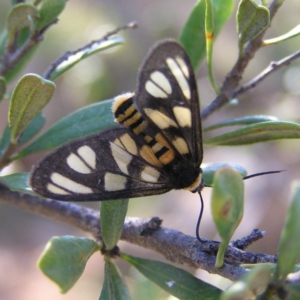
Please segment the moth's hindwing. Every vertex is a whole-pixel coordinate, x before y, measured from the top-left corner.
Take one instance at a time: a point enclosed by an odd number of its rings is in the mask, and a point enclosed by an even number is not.
[[[172,189],[167,174],[153,163],[153,153],[143,150],[144,140],[130,133],[126,128],[113,128],[69,143],[52,152],[41,161],[32,171],[30,181],[32,188],[36,193],[49,198],[68,201],[96,201],[135,197],[164,193]]]

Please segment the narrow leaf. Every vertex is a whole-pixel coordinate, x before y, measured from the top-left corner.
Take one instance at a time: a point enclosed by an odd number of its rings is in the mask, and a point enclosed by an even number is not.
[[[1,137],[0,144],[0,158],[3,154],[3,153],[5,150],[10,144],[10,130],[8,126],[6,126],[3,133]]]
[[[103,40],[95,42],[90,46],[82,49],[81,51],[77,52],[73,55],[70,56],[60,64],[59,64],[53,72],[51,72],[50,79],[53,80],[60,76],[72,67],[74,66],[82,60],[100,51],[102,51],[124,43],[124,41],[122,37],[115,36],[115,37],[108,38],[107,40]]]
[[[299,238],[300,228],[300,182],[295,182],[293,186],[293,193],[292,202],[288,212],[284,227],[281,234],[278,251],[277,270],[274,277],[278,280],[285,280],[286,276],[291,272],[292,272],[297,261],[300,257],[300,242]]]
[[[45,118],[42,114],[38,114],[29,124],[25,129],[19,140],[19,144],[21,145],[25,143],[34,137],[40,130],[43,126],[45,122]],[[0,158],[2,153],[3,154],[6,148],[10,145],[10,141],[11,133],[9,126],[7,125],[1,138],[0,143]]]
[[[202,171],[203,169],[203,174],[202,174],[205,184],[211,186],[213,183],[213,179],[215,174],[218,170],[222,168],[227,167],[234,169],[241,174],[242,178],[243,177],[247,175],[247,170],[243,167],[237,164],[231,163],[214,163],[208,164],[210,163],[206,163],[201,165]]]
[[[5,95],[6,89],[6,83],[5,78],[0,76],[0,103]]]
[[[39,113],[28,125],[25,129],[19,140],[19,144],[23,144],[27,142],[35,136],[41,129],[44,125],[46,120],[45,119],[44,115],[41,113]]]
[[[293,38],[299,35],[300,35],[300,24],[299,24],[291,30],[285,34],[277,37],[275,38],[264,40],[263,43],[264,46],[270,45],[285,41],[289,39]]]
[[[181,269],[165,263],[157,261],[146,259],[139,258],[125,254],[121,254],[121,258],[126,261],[133,266],[146,277],[158,285],[164,290],[176,297],[182,300],[209,300],[218,299],[220,296],[222,291],[215,287],[193,276],[189,273]]]
[[[237,17],[237,28],[239,36],[239,43],[240,53],[242,53],[242,49],[245,43],[246,43],[252,39],[265,29],[269,25],[270,21],[270,14],[268,9],[264,6],[258,5],[255,1],[251,0],[242,0],[239,4],[238,8]]]
[[[229,126],[240,126],[258,123],[269,121],[278,121],[278,119],[277,118],[273,116],[261,115],[254,115],[252,116],[247,116],[239,118],[237,118],[221,122],[218,123],[205,128],[204,127],[204,131],[214,130],[215,129],[224,127]]]
[[[29,193],[34,194],[28,184],[29,173],[15,173],[13,174],[4,176],[0,176],[0,181],[6,185],[7,185],[10,190],[13,191]]]
[[[104,281],[101,294],[99,300],[126,300],[130,299],[130,297],[128,289],[124,280],[118,268],[117,267],[109,257],[105,257],[105,274]]]
[[[8,16],[7,20],[7,24],[6,26],[8,34],[8,38],[7,43],[8,47],[9,47],[13,45],[16,39],[18,33],[23,29],[27,27],[31,28],[31,31],[33,31],[33,25],[35,20],[39,17],[38,10],[32,5],[22,3],[24,4],[19,4],[13,7]]]
[[[45,80],[41,77],[37,75],[33,74],[27,74],[21,78],[15,87],[13,91],[9,111],[9,124],[11,131],[11,142],[15,144],[17,140],[26,127],[40,112],[46,105],[50,100],[55,90],[55,86],[51,81]]]
[[[106,201],[101,202],[100,216],[100,220],[102,235],[103,240],[107,250],[111,250],[117,243],[122,233],[128,206],[128,199],[120,199],[122,200]]]
[[[265,290],[272,279],[271,273],[272,271],[268,264],[258,264],[240,280],[234,283],[224,292],[220,298],[220,300],[232,300],[257,299],[256,297],[262,293]]]
[[[61,293],[66,293],[75,283],[83,273],[86,263],[92,254],[100,249],[99,245],[91,239],[85,238],[80,238],[69,236],[64,236],[62,237],[53,237],[48,243],[38,262],[38,266],[44,274],[58,285]]]
[[[18,154],[14,159],[18,159],[32,153],[53,149],[71,140],[85,136],[85,135],[97,132],[114,124],[111,111],[112,100],[108,100],[84,107],[67,116],[61,120],[39,137],[31,144]]]
[[[179,39],[182,44],[186,50],[192,63],[194,69],[196,70],[202,62],[206,55],[206,47],[205,24],[205,0],[198,0],[187,21],[180,35]],[[234,0],[212,0],[214,20],[214,37],[216,38],[227,21],[231,15],[234,7]]]
[[[264,122],[247,126],[215,137],[204,140],[204,144],[209,145],[224,145],[228,146],[237,145],[242,145],[268,141],[280,139],[300,139],[300,125],[296,123],[291,122],[275,121],[267,121],[269,122]]]
[[[231,238],[242,219],[244,210],[244,186],[242,176],[234,169],[228,167],[224,167],[216,172],[213,182],[213,187],[211,205],[212,213],[215,224],[219,234],[222,240],[219,246],[216,261],[216,267],[221,268],[223,265],[224,255]]]
[[[289,293],[289,300],[296,300],[300,299],[300,284],[297,282],[293,283],[290,283],[285,286],[287,290]]]
[[[65,8],[66,0],[43,0],[42,5],[39,11],[40,17],[38,21],[37,26],[38,30],[40,30],[51,24],[54,20],[55,21],[60,14],[63,10]]]
[[[214,18],[212,0],[206,0],[206,4],[205,25],[206,45],[206,53],[209,76],[209,79],[212,86],[216,93],[217,94],[221,93],[220,92],[219,88],[215,80],[213,72],[213,66],[212,62],[214,35]]]

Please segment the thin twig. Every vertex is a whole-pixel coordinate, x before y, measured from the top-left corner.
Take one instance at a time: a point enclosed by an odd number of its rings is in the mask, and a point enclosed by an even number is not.
[[[32,33],[20,48],[15,48],[13,52],[11,52],[11,49],[6,48],[0,65],[0,74],[1,76],[5,76],[8,72],[15,68],[20,61],[39,43],[43,40],[44,36],[44,33],[52,26],[58,22],[57,18],[50,23],[46,26],[38,31]]]
[[[14,52],[12,53],[5,52],[3,55],[3,59],[1,64],[0,65],[0,72],[1,76],[4,76],[16,66],[25,56],[29,51],[33,49],[33,47],[43,40],[43,36],[39,33],[36,33],[29,37],[23,45]]]
[[[247,264],[251,264],[261,262],[273,262],[277,259],[273,256],[263,254],[256,254],[247,252],[229,246],[225,256],[227,263],[221,269],[215,268],[215,254],[218,248],[218,243],[203,239],[205,243],[201,243],[194,237],[189,236],[175,230],[159,226],[154,230],[151,221],[138,218],[126,218],[121,239],[144,248],[151,249],[161,254],[170,261],[182,264],[184,263],[195,268],[201,268],[211,273],[218,274],[231,280],[238,280],[247,270],[237,265],[242,263]],[[31,213],[70,225],[89,233],[97,240],[101,242],[101,232],[99,218],[99,212],[91,209],[74,204],[49,199],[43,200],[33,195],[10,191],[6,186],[0,184],[0,201]],[[144,234],[147,229],[150,226],[152,230],[151,234]]]
[[[220,108],[228,103],[232,98],[232,96],[239,83],[246,68],[249,63],[254,57],[255,53],[261,48],[262,42],[263,37],[267,29],[267,28],[247,44],[245,50],[243,57],[239,57],[236,63],[232,69],[228,74],[225,79],[221,87],[221,94],[216,97],[207,107],[202,110],[201,115],[202,119],[204,119]],[[270,19],[272,19],[281,5],[281,3],[278,4],[278,1],[274,0],[270,5],[269,9],[270,11]]]
[[[51,64],[47,70],[44,73],[43,77],[46,79],[50,79],[52,74],[57,68],[60,65],[65,61],[66,61],[72,56],[76,55],[76,54],[92,47],[95,43],[98,44],[109,39],[112,36],[116,34],[122,30],[131,29],[137,28],[137,23],[133,21],[125,25],[117,27],[117,28],[113,30],[108,32],[102,37],[96,40],[92,41],[85,45],[77,49],[72,51],[68,51]]]
[[[234,98],[248,90],[255,87],[259,83],[267,77],[279,69],[290,64],[293,61],[299,58],[300,56],[300,50],[280,60],[275,62],[271,62],[267,68],[254,78],[232,94],[232,98]]]
[[[258,240],[263,238],[265,236],[265,232],[258,229],[254,229],[251,233],[251,234],[238,240],[230,242],[230,246],[243,250],[244,250],[252,244]]]

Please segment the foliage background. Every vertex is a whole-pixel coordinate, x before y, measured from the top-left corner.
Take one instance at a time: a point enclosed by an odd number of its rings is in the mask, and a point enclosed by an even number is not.
[[[177,0],[143,0],[112,1],[96,0],[73,0],[68,2],[65,11],[61,14],[59,23],[46,33],[45,40],[39,48],[33,61],[24,71],[42,74],[49,64],[66,51],[74,49],[92,40],[100,37],[109,30],[133,20],[138,21],[139,29],[120,33],[126,38],[126,45],[96,55],[82,62],[56,81],[57,89],[51,102],[44,111],[47,118],[46,129],[67,114],[84,105],[101,100],[111,98],[123,92],[135,90],[137,70],[148,50],[156,41],[168,37],[177,38],[195,2],[194,0],[181,1]],[[21,299],[91,299],[98,299],[103,279],[102,269],[103,259],[98,255],[94,255],[88,263],[83,276],[71,291],[66,295],[60,295],[55,285],[48,280],[36,267],[36,262],[46,243],[52,236],[70,234],[78,236],[85,235],[73,228],[26,213],[4,205],[0,205],[0,298],[8,300]],[[256,178],[246,181],[246,199],[245,216],[234,238],[239,238],[247,234],[255,227],[267,232],[266,237],[253,245],[248,250],[272,254],[276,252],[279,237],[288,203],[291,181],[300,177],[299,140],[285,140],[240,147],[204,147],[204,162],[232,162],[245,166],[250,174],[261,171],[287,169],[285,173]],[[217,121],[252,114],[271,114],[281,119],[299,122],[300,62],[296,62],[292,65],[283,69],[265,80],[262,84],[242,96],[238,106],[228,106],[204,121],[204,127]],[[199,201],[197,196],[183,191],[175,191],[165,195],[130,201],[129,215],[147,218],[158,214],[164,221],[163,226],[174,228],[194,236],[199,209]],[[217,81],[221,82],[236,60],[237,54],[237,38],[234,18],[232,18],[220,35],[215,45],[214,54],[214,68]],[[244,78],[245,83],[266,67],[271,60],[277,60],[300,48],[300,39],[296,38],[278,45],[261,49],[248,68]],[[288,31],[299,23],[300,5],[298,0],[290,0],[285,2],[276,16],[266,37],[275,37]],[[134,273],[135,278],[142,283],[143,291],[135,289],[135,283],[131,278],[127,281],[134,299],[139,299],[139,295],[147,290],[150,299],[166,299],[165,294],[146,281],[138,274]],[[201,228],[201,235],[211,239],[218,239],[212,220],[210,210],[210,191],[207,187],[203,193],[206,206]],[[216,96],[209,85],[205,65],[203,65],[197,75],[202,109]],[[27,171],[43,154],[31,156],[5,170],[8,174],[14,171]],[[162,259],[158,254],[120,242],[122,250],[139,256]],[[0,108],[0,129],[6,125],[8,103],[2,102]],[[10,4],[8,0],[1,2],[0,17],[0,27],[4,26],[5,17]],[[120,268],[126,273],[135,272],[121,261]],[[205,280],[211,280],[206,273],[199,271],[195,274]],[[98,208],[99,203],[87,203],[91,207]]]

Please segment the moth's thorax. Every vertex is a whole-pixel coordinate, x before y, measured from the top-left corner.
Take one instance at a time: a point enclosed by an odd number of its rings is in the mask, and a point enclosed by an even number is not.
[[[170,178],[173,183],[175,189],[182,189],[192,191],[192,192],[198,189],[201,185],[202,181],[202,177],[201,175],[202,171],[200,167],[196,167],[187,161],[186,160],[182,160],[177,162],[173,161],[172,163],[165,167],[168,171],[170,175]]]

